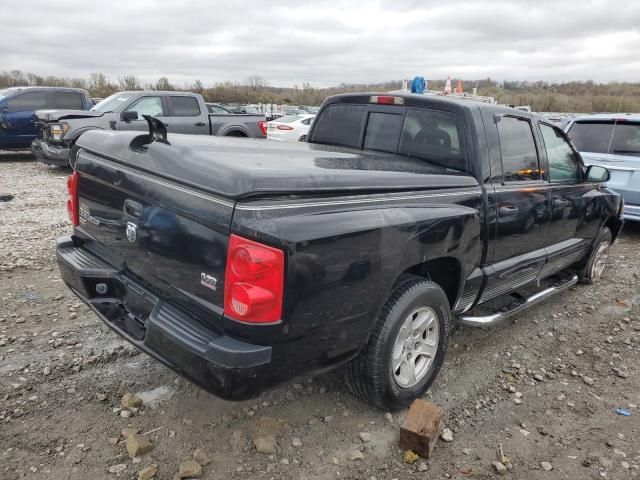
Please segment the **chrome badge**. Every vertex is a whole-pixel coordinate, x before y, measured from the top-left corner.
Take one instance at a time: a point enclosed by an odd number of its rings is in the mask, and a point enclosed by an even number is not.
[[[131,243],[135,243],[137,236],[137,227],[134,223],[130,222],[127,222],[126,231],[126,236],[129,242]]]
[[[201,274],[201,279],[200,281],[201,285],[214,291],[216,291],[217,287],[217,279],[214,277],[210,275],[203,272]]]

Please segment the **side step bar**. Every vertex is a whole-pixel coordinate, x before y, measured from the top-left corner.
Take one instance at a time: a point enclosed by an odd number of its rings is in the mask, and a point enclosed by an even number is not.
[[[464,315],[459,317],[460,323],[467,326],[476,327],[480,327],[493,325],[534,305],[566,289],[574,285],[578,282],[578,276],[574,274],[571,278],[560,280],[555,283],[550,287],[544,289],[526,298],[519,300],[512,304],[502,308],[495,313],[484,316],[478,316]]]

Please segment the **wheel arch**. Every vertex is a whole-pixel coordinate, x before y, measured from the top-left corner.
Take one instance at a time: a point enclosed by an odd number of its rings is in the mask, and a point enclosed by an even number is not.
[[[444,291],[449,301],[451,309],[453,309],[461,291],[462,285],[462,265],[459,259],[450,256],[446,257],[440,257],[431,259],[427,261],[410,266],[403,271],[396,282],[396,284],[408,275],[425,278],[429,279],[439,285]]]
[[[237,137],[250,137],[250,135],[248,131],[242,127],[238,126],[231,126],[223,131],[220,135],[222,136]]]

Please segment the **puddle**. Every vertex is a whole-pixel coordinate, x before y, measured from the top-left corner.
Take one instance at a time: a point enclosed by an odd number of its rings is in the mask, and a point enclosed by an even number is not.
[[[161,403],[171,398],[173,391],[170,387],[165,385],[166,386],[161,386],[151,390],[142,392],[137,392],[136,395],[142,399],[145,406],[153,409],[157,407]]]

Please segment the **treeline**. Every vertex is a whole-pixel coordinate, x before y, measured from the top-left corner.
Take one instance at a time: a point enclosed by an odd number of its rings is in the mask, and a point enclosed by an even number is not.
[[[118,91],[127,90],[185,90],[202,94],[207,101],[226,103],[269,103],[299,105],[319,105],[327,96],[335,94],[368,91],[387,91],[401,89],[401,80],[374,84],[343,84],[328,88],[315,88],[307,83],[291,88],[270,87],[263,78],[255,74],[242,82],[222,82],[206,87],[199,79],[190,84],[178,85],[171,83],[167,77],[162,77],[153,83],[143,82],[133,75],[124,75],[114,80],[101,73],[92,73],[88,79],[37,75],[14,70],[0,72],[0,88],[31,85],[64,86],[87,89],[95,97],[103,98]],[[469,92],[476,86],[478,95],[493,96],[500,104],[529,105],[535,111],[576,112],[640,112],[640,83],[596,83],[592,81],[556,83],[541,81],[506,81],[501,84],[488,78],[479,80],[463,80],[464,91]],[[428,89],[443,90],[446,80],[429,80]],[[452,85],[456,87],[457,79],[452,79]]]

